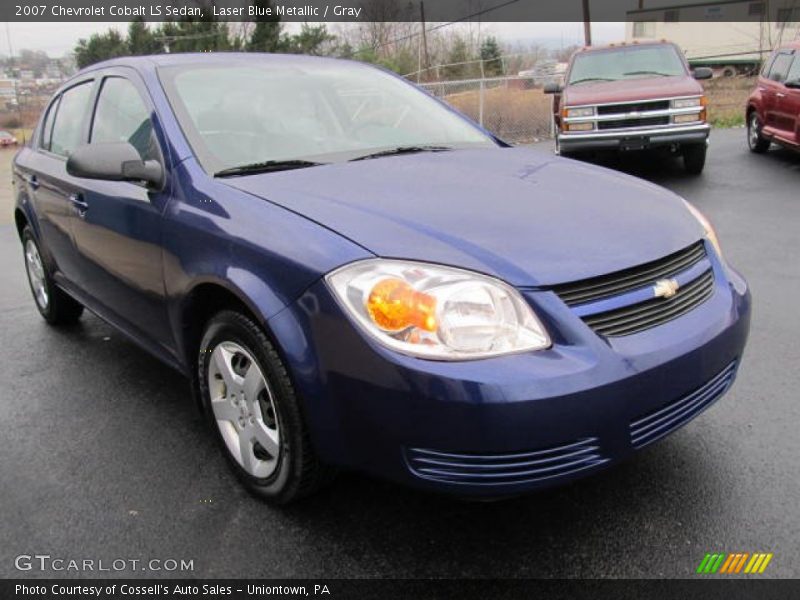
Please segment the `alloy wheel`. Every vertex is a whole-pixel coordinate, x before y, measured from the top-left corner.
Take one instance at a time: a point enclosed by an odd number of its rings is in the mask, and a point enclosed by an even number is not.
[[[751,148],[755,148],[758,144],[760,135],[758,117],[754,112],[751,116],[748,131],[748,140]]]
[[[34,241],[29,239],[25,245],[25,260],[27,272],[35,300],[41,309],[46,311],[49,304],[49,298],[45,276],[45,272],[39,251]]]
[[[215,419],[227,447],[232,456],[249,475],[262,479],[272,475],[279,464],[281,456],[281,441],[279,421],[272,391],[258,364],[250,353],[240,345],[231,341],[222,341],[212,350],[208,371],[208,389]]]

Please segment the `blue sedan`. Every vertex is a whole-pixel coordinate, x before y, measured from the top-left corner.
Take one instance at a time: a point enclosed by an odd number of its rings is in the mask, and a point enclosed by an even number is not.
[[[249,490],[274,503],[285,503],[317,490],[340,468],[355,469],[422,488],[473,497],[507,496],[568,482],[610,466],[678,429],[721,397],[735,378],[749,331],[750,298],[746,283],[725,260],[713,227],[695,207],[664,189],[619,173],[521,148],[513,148],[400,78],[365,64],[313,57],[246,54],[204,54],[114,59],[85,69],[61,87],[47,107],[30,143],[15,157],[16,220],[35,306],[50,325],[73,325],[87,308],[191,380],[199,404],[232,468]]]

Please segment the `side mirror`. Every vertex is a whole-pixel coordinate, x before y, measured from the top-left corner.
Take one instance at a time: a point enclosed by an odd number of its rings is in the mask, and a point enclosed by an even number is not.
[[[143,181],[152,186],[157,187],[162,184],[164,175],[162,166],[155,160],[143,161],[134,146],[126,142],[85,144],[75,149],[70,155],[67,161],[66,168],[69,174],[76,177],[114,181]]]
[[[550,82],[544,85],[543,90],[544,94],[559,94],[562,90],[561,86],[555,82]]]
[[[707,67],[696,67],[693,72],[693,77],[698,80],[711,79],[713,76],[713,72],[711,68]]]
[[[784,84],[785,87],[795,89],[800,89],[800,79],[794,79],[792,80],[786,81]]]

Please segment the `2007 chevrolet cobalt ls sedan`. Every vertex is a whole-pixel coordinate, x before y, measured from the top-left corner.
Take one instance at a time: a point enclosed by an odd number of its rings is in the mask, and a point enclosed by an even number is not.
[[[40,314],[53,326],[76,322],[85,307],[188,377],[228,460],[248,489],[280,504],[316,490],[337,467],[356,469],[428,489],[480,497],[511,495],[568,481],[598,471],[672,432],[716,401],[733,383],[749,330],[750,296],[745,282],[725,261],[712,226],[693,206],[659,187],[604,169],[505,144],[400,78],[360,63],[299,56],[204,54],[117,59],[82,71],[58,91],[44,113],[33,139],[15,158],[16,218],[31,289]]]

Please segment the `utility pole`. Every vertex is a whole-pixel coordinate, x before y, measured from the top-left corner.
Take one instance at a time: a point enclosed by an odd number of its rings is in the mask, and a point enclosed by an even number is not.
[[[589,0],[582,0],[583,16],[584,26],[584,30],[585,46],[592,46],[591,35],[591,22],[589,6]]]
[[[423,46],[423,53],[425,74],[427,79],[429,65],[429,59],[427,39],[426,26],[425,14],[424,9],[424,2],[420,1],[421,30]]]

